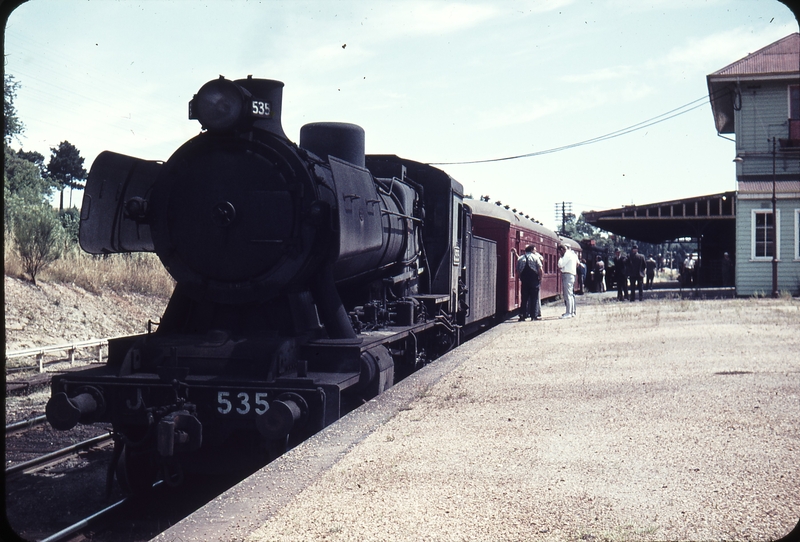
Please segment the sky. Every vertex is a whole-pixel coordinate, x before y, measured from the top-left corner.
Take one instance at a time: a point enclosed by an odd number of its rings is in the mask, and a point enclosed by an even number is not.
[[[798,30],[792,11],[776,0],[539,0],[535,1],[333,0],[30,0],[9,14],[4,35],[5,70],[20,84],[14,105],[26,131],[11,146],[51,156],[50,149],[66,139],[81,151],[87,171],[98,154],[106,149],[145,159],[166,161],[179,146],[200,132],[200,124],[187,118],[187,103],[204,83],[219,77],[276,79],[284,82],[282,123],[287,136],[297,143],[302,124],[320,121],[350,122],[364,127],[368,154],[394,154],[420,162],[434,163],[464,185],[466,194],[503,202],[554,229],[561,223],[555,207],[565,201],[574,213],[714,194],[735,189],[735,142],[717,135],[708,101],[706,76]]]

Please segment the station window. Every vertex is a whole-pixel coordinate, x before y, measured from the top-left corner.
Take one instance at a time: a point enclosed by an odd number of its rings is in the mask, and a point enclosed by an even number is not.
[[[751,258],[754,260],[771,260],[773,256],[773,242],[776,234],[775,221],[771,210],[752,210],[752,227]],[[779,228],[777,232],[778,250],[777,258],[780,259],[780,232]],[[779,223],[780,217],[780,211],[778,210],[777,218]]]
[[[794,260],[800,260],[800,209],[795,209],[794,212]]]
[[[800,140],[800,85],[789,85],[789,139],[794,140]]]

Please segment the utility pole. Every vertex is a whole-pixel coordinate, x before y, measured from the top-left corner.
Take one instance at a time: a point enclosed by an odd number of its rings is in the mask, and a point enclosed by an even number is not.
[[[779,297],[778,284],[778,225],[777,206],[776,183],[776,139],[774,136],[772,139],[772,219],[773,223],[772,256],[772,297],[775,298]]]
[[[572,202],[562,202],[560,203],[555,203],[555,216],[556,222],[561,222],[561,229],[559,233],[563,235],[566,233],[566,226],[567,216],[572,214]]]

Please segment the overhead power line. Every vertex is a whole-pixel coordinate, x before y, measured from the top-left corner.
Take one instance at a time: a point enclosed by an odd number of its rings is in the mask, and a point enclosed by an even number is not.
[[[523,154],[498,158],[466,161],[444,162],[431,162],[427,165],[463,165],[495,162],[512,160],[531,157],[546,154],[553,153],[618,137],[649,127],[684,114],[703,106],[710,102],[707,95],[693,101],[659,115],[624,128],[596,137],[582,141],[549,149]]]

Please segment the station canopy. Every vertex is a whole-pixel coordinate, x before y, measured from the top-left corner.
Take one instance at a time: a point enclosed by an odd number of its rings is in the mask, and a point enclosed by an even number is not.
[[[682,238],[704,238],[720,244],[733,244],[735,236],[735,192],[724,193],[642,205],[631,205],[609,210],[583,212],[584,220],[588,223],[611,233],[626,237],[632,240],[654,244],[672,241]]]

